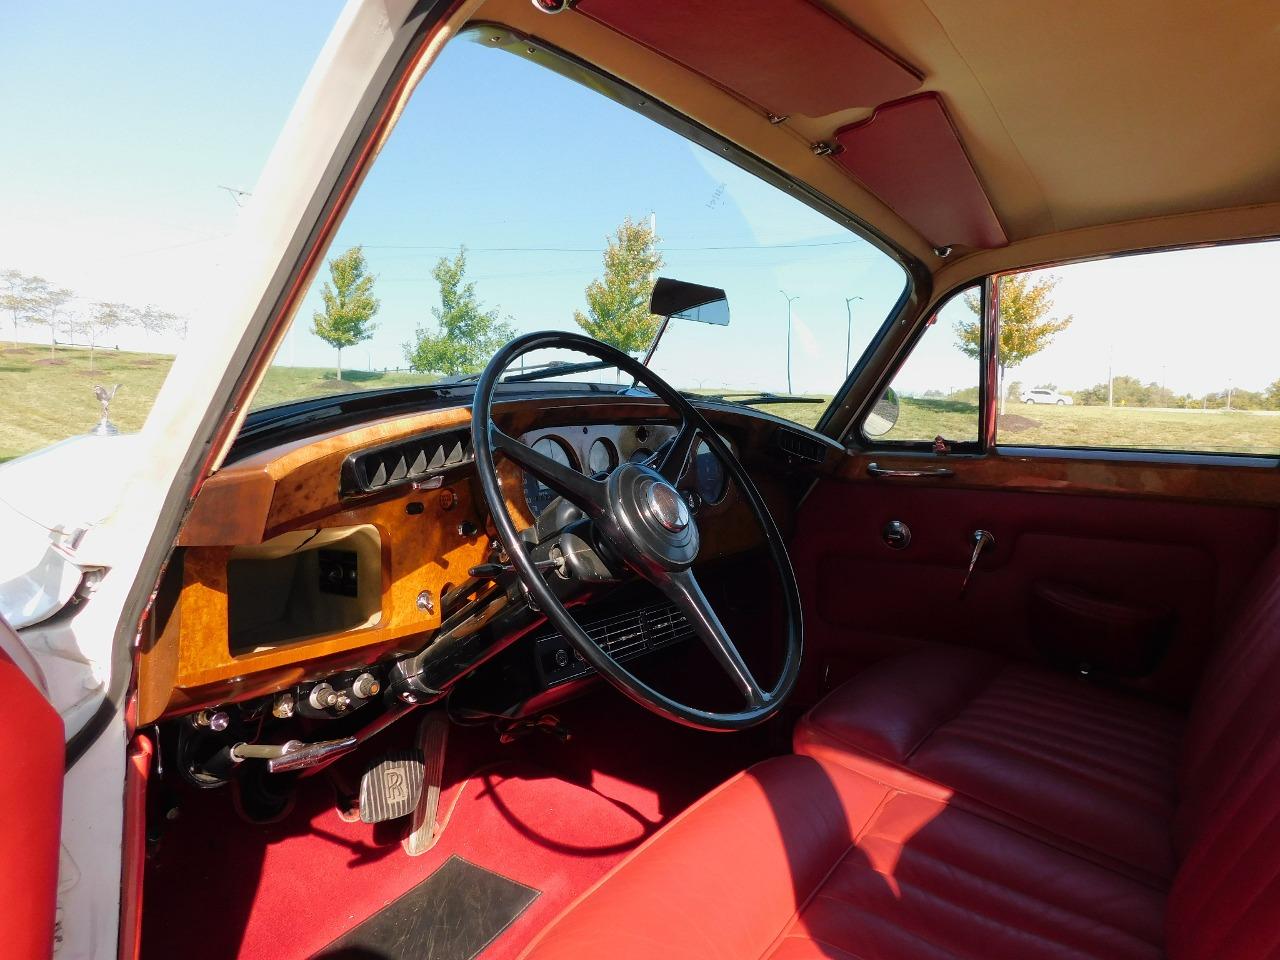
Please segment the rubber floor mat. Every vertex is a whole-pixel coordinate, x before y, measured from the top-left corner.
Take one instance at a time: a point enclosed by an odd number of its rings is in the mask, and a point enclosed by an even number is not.
[[[470,960],[478,955],[540,895],[539,891],[477,866],[455,854],[425,880],[314,956],[316,960]]]

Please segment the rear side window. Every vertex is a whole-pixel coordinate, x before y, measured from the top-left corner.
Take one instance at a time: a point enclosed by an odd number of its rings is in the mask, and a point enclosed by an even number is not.
[[[1259,297],[1259,279],[1280,275],[1280,242],[1272,241],[1126,256],[1005,275],[999,278],[999,394],[998,441],[1000,445],[1273,456],[1280,453],[1280,324],[1269,301]]]

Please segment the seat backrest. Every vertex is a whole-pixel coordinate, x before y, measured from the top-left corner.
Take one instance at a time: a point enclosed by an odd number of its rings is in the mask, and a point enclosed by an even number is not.
[[[1263,566],[1243,608],[1212,659],[1193,706],[1183,756],[1180,803],[1175,825],[1175,842],[1181,862],[1170,897],[1168,913],[1168,952],[1172,960],[1243,960],[1280,956],[1280,552],[1278,548]]]

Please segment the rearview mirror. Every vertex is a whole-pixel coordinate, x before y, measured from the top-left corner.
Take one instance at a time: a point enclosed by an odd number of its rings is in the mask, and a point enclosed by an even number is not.
[[[654,285],[649,304],[649,313],[666,318],[678,318],[697,322],[724,326],[729,324],[729,306],[726,293],[723,289],[667,278],[658,278]]]

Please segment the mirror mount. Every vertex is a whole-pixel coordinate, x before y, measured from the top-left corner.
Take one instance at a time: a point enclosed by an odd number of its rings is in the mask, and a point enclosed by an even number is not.
[[[671,319],[676,318],[723,326],[729,324],[729,308],[727,295],[723,289],[659,276],[655,282],[649,302],[649,313],[663,318],[642,361],[647,367]]]

